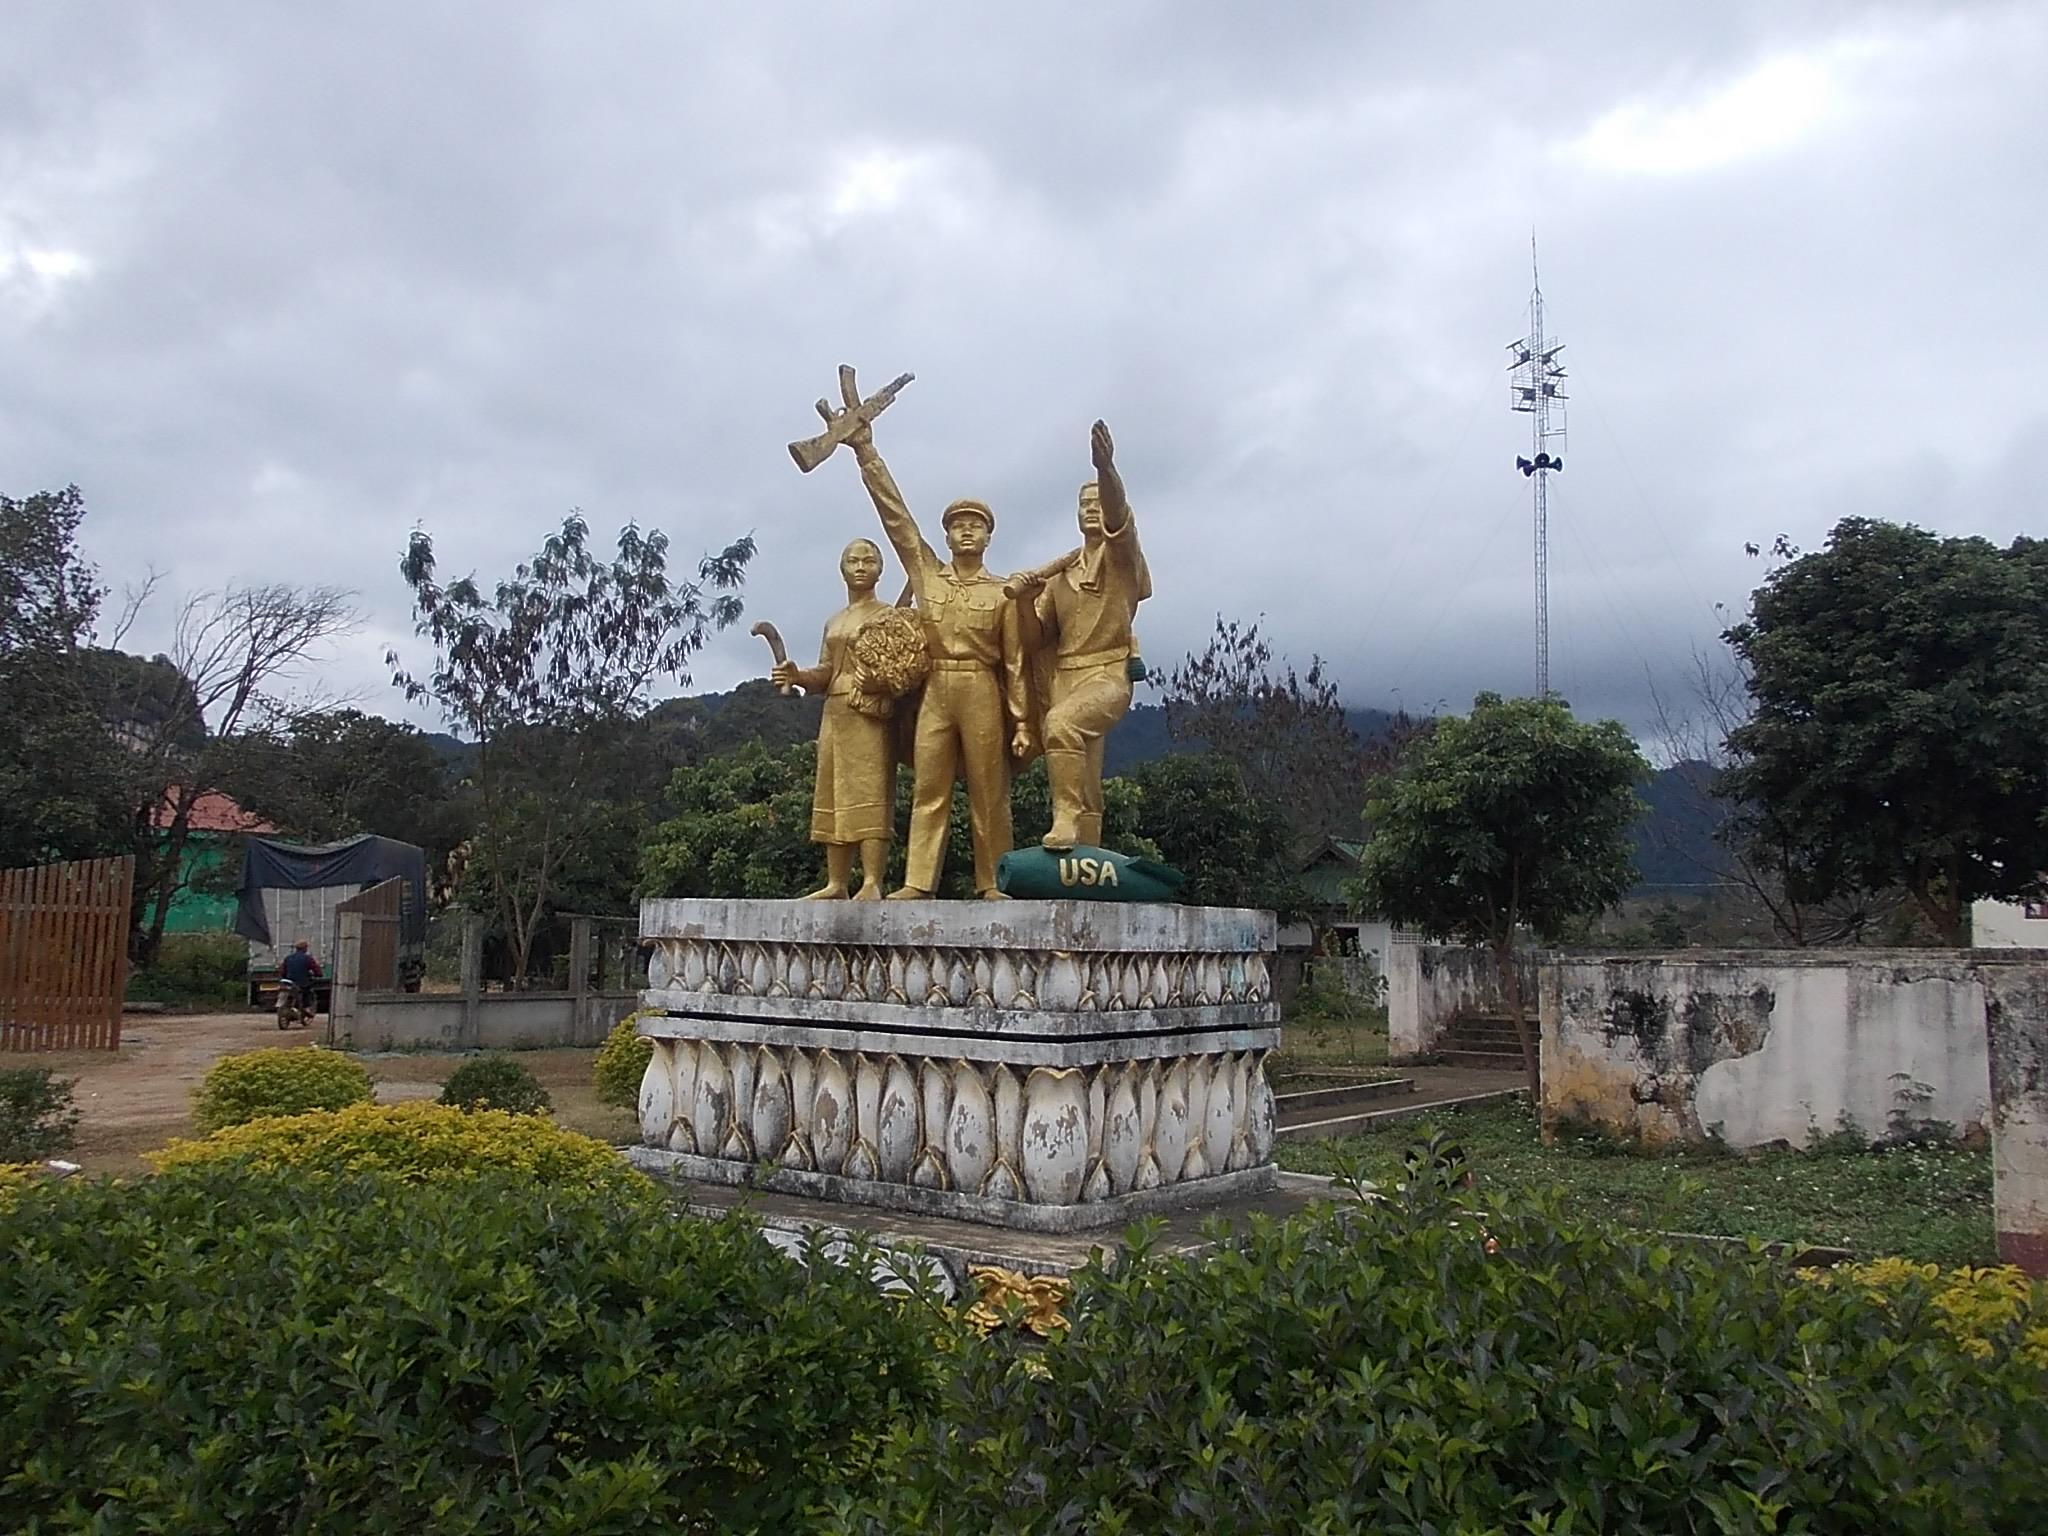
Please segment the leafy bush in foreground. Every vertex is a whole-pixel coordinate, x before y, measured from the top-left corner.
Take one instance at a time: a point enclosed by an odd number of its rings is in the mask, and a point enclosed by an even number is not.
[[[70,1081],[59,1079],[47,1068],[37,1067],[0,1070],[0,1164],[42,1161],[67,1150],[73,1145],[78,1117]]]
[[[641,1084],[653,1050],[653,1041],[637,1034],[637,1013],[623,1020],[610,1031],[595,1060],[592,1075],[600,1103],[629,1110],[636,1108]]]
[[[1899,1276],[1880,1301],[1862,1284],[1816,1285],[1749,1255],[1564,1229],[1542,1209],[1477,1217],[1441,1189],[1419,1189],[1386,1206],[1256,1227],[1238,1245],[1204,1259],[1143,1255],[1082,1273],[1071,1333],[1023,1356],[970,1352],[943,1411],[898,1432],[871,1494],[843,1496],[837,1529],[866,1532],[1166,1531],[1451,1533],[1484,1531],[1714,1533],[2024,1532],[2048,1529],[2048,1373],[2027,1358],[2026,1311],[1973,1317],[1983,1350],[1961,1347],[1924,1276]],[[2048,1317],[2038,1287],[2029,1301],[2035,1321]]]
[[[449,1076],[437,1101],[443,1105],[466,1110],[500,1110],[517,1114],[546,1114],[552,1107],[550,1096],[524,1065],[504,1055],[488,1054],[465,1061]]]
[[[208,1071],[194,1099],[193,1122],[203,1134],[265,1117],[301,1114],[313,1110],[332,1110],[371,1099],[373,1086],[361,1063],[334,1052],[308,1048],[268,1048],[223,1057]]]
[[[785,1260],[744,1225],[677,1218],[654,1196],[534,1188],[498,1177],[417,1186],[380,1176],[326,1180],[220,1165],[172,1179],[26,1186],[0,1210],[0,1247],[11,1263],[0,1297],[0,1503],[11,1527],[49,1531],[498,1532],[788,1531],[830,1483],[861,1480],[879,1431],[897,1416],[930,1406],[937,1390],[929,1307],[888,1296],[847,1268]]]
[[[383,1173],[411,1182],[469,1178],[480,1172],[501,1171],[533,1184],[635,1191],[652,1188],[648,1180],[625,1164],[615,1150],[594,1139],[562,1128],[544,1117],[496,1111],[469,1111],[415,1101],[387,1106],[361,1104],[335,1112],[265,1120],[233,1127],[201,1140],[177,1140],[145,1157],[160,1173],[219,1163],[330,1174]]]

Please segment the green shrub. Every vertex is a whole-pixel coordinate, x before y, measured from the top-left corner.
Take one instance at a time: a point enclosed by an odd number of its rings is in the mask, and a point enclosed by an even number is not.
[[[460,1179],[495,1170],[537,1185],[644,1191],[652,1186],[607,1144],[561,1127],[545,1117],[491,1110],[469,1111],[414,1101],[394,1105],[356,1104],[340,1110],[257,1121],[227,1128],[199,1140],[176,1140],[144,1157],[161,1173],[220,1163],[328,1174],[375,1172],[414,1182]]]
[[[679,1218],[657,1196],[536,1189],[502,1176],[416,1186],[374,1176],[326,1180],[220,1165],[173,1179],[26,1185],[0,1207],[0,1251],[9,1254],[8,1284],[0,1288],[0,1500],[10,1529],[55,1531],[500,1532],[790,1531],[834,1483],[863,1480],[881,1428],[936,1401],[935,1308],[886,1293],[838,1264],[789,1261],[743,1224]]]
[[[208,1133],[263,1117],[296,1115],[315,1110],[333,1110],[372,1099],[371,1081],[361,1064],[343,1055],[311,1048],[269,1048],[223,1057],[208,1071],[194,1099],[194,1123],[201,1132]]]
[[[604,1104],[629,1110],[637,1107],[641,1084],[653,1050],[653,1041],[637,1034],[638,1013],[623,1020],[612,1029],[598,1053],[593,1067],[593,1079],[599,1101]]]
[[[544,1114],[552,1109],[550,1096],[524,1065],[502,1054],[475,1057],[459,1065],[444,1085],[438,1103],[464,1110],[499,1110],[517,1114]]]
[[[0,1164],[42,1161],[69,1149],[73,1144],[78,1116],[69,1081],[59,1079],[46,1067],[0,1070]]]
[[[1988,1347],[1964,1348],[1927,1281],[1905,1278],[1879,1299],[1863,1285],[1818,1286],[1755,1255],[1568,1229],[1541,1208],[1476,1216],[1434,1179],[1387,1205],[1257,1226],[1206,1258],[1142,1255],[1081,1273],[1070,1332],[1027,1352],[969,1352],[945,1408],[921,1425],[900,1427],[870,1493],[841,1500],[839,1530],[1013,1532],[1026,1530],[1416,1532],[1530,1531],[1928,1533],[2048,1530],[2048,1488],[2038,1472],[2048,1414],[2048,1373],[2028,1358],[2025,1318],[1980,1306],[1971,1331]]]
[[[183,1004],[212,1004],[245,1002],[249,953],[247,941],[229,933],[178,933],[165,935],[152,965],[132,972],[126,994],[131,1000]]]

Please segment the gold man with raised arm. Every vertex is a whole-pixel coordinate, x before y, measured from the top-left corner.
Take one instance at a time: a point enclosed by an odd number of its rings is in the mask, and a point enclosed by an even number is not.
[[[849,370],[841,370],[846,410],[827,415],[828,432],[852,447],[888,540],[905,566],[916,608],[925,628],[931,660],[917,717],[912,755],[914,784],[904,885],[890,899],[928,898],[936,891],[945,853],[954,781],[964,776],[968,792],[976,890],[984,899],[999,899],[997,863],[1012,846],[1009,755],[1024,759],[1036,748],[1028,718],[1028,686],[1016,604],[1006,597],[1002,579],[986,570],[983,558],[996,524],[993,512],[982,502],[965,498],[949,504],[940,517],[951,560],[941,560],[924,537],[872,439],[872,412],[866,418]]]
[[[1013,578],[1007,590],[1018,599],[1023,646],[1032,651],[1048,647],[1056,652],[1044,725],[1044,744],[1053,810],[1053,826],[1042,841],[1050,849],[1100,844],[1103,808],[1102,787],[1104,736],[1130,706],[1133,691],[1132,662],[1137,653],[1133,627],[1138,604],[1151,595],[1151,582],[1106,425],[1098,420],[1091,430],[1091,455],[1098,477],[1080,488],[1078,518],[1083,545],[1050,565]]]

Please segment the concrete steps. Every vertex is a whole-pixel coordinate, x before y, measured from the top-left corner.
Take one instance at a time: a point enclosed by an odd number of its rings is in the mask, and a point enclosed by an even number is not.
[[[1519,1070],[1523,1065],[1520,1042],[1511,1019],[1503,1015],[1479,1015],[1457,1019],[1440,1039],[1437,1050],[1445,1065],[1496,1070]]]
[[[1442,1049],[1435,1053],[1445,1066],[1485,1070],[1522,1070],[1525,1064],[1518,1046],[1506,1050]]]

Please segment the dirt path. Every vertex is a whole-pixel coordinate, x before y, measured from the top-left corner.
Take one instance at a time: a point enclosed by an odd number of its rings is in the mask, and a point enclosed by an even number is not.
[[[123,1046],[116,1052],[61,1052],[9,1061],[8,1065],[45,1065],[72,1082],[81,1120],[72,1159],[94,1172],[129,1173],[143,1170],[142,1153],[193,1132],[189,1113],[192,1094],[211,1065],[224,1055],[261,1048],[310,1048],[325,1029],[321,1019],[311,1031],[278,1032],[269,1013],[239,1012],[201,1015],[132,1015],[123,1022]],[[559,1122],[607,1140],[625,1140],[631,1131],[631,1116],[598,1104],[589,1080],[595,1052],[586,1048],[519,1052],[516,1058],[549,1090]],[[380,1103],[434,1097],[463,1056],[437,1054],[397,1054],[360,1057],[376,1084]]]

